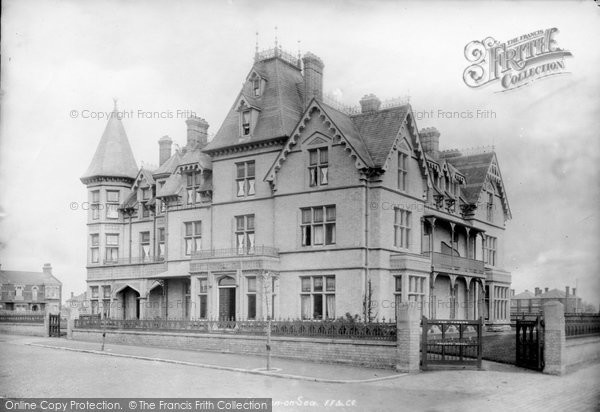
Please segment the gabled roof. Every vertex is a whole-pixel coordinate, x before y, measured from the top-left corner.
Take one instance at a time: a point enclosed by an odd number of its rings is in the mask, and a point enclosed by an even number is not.
[[[173,153],[171,157],[161,165],[158,169],[153,172],[153,176],[157,177],[164,175],[169,175],[173,173],[177,167],[181,159],[181,154],[178,150]]]
[[[384,166],[390,151],[409,110],[409,105],[400,106],[373,112],[359,114],[352,116],[352,121],[366,145],[367,148],[373,161],[373,166],[380,168]]]
[[[156,197],[163,197],[180,196],[184,188],[184,182],[182,177],[180,173],[175,173],[170,176],[166,181],[164,186],[157,190],[157,194]]]
[[[124,128],[119,114],[115,108],[110,117],[92,160],[87,170],[81,178],[82,182],[95,177],[118,177],[135,179],[138,170],[129,141]]]
[[[62,285],[62,283],[52,275],[42,272],[16,271],[10,271],[0,270],[0,284],[12,284],[35,285]]]
[[[270,140],[279,137],[289,136],[298,122],[303,111],[303,101],[302,90],[303,78],[299,68],[293,66],[279,57],[255,62],[252,69],[258,72],[265,81],[264,88],[260,97],[252,97],[251,83],[247,81],[236,98],[223,123],[213,139],[204,150],[209,151],[251,142]],[[240,140],[240,134],[238,104],[242,97],[260,110],[252,135],[249,139]]]
[[[142,167],[139,171],[137,176],[136,177],[133,187],[134,189],[141,186],[140,184],[142,180],[145,180],[149,186],[154,185],[155,181],[153,177],[152,171],[149,170]]]
[[[458,169],[466,178],[466,184],[462,190],[463,195],[469,203],[477,203],[480,194],[483,188],[491,162],[494,156],[494,153],[484,153],[482,154],[453,156],[446,159],[447,162]]]

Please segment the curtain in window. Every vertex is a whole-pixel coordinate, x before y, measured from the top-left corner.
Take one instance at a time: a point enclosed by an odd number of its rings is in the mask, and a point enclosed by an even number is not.
[[[322,225],[318,225],[314,226],[314,244],[317,245],[322,245],[324,242],[324,229]]]
[[[302,319],[310,319],[312,318],[311,314],[310,305],[310,296],[308,295],[305,295],[301,296],[301,307]]]
[[[164,243],[160,243],[159,246],[159,256],[161,256],[161,257],[165,255],[165,245]]]
[[[237,196],[244,196],[244,188],[245,184],[244,180],[240,180],[238,181],[237,182]]]
[[[255,193],[255,180],[253,179],[248,179],[248,195],[254,195]]]
[[[245,238],[244,234],[238,234],[237,237],[237,244],[238,254],[245,254]]]
[[[147,258],[150,256],[150,246],[148,245],[142,245],[142,258],[146,259]]]
[[[335,295],[327,295],[326,298],[326,317],[329,319],[335,319]]]
[[[326,184],[328,183],[328,167],[322,167],[320,168],[321,174],[321,184],[325,185]]]
[[[193,244],[193,239],[189,238],[187,239],[185,239],[186,253],[186,255],[190,255],[193,249],[192,250]]]
[[[201,244],[201,239],[200,237],[196,237],[195,239],[194,237],[194,251],[200,251],[202,249]]]
[[[254,233],[249,233],[247,236],[248,253],[254,253],[255,241],[255,237]]]

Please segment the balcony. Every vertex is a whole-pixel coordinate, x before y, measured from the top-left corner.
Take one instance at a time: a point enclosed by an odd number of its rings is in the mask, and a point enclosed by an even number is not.
[[[139,257],[121,258],[109,260],[105,259],[102,263],[103,266],[115,266],[128,265],[149,264],[164,263],[166,259],[165,256],[150,256],[148,257]],[[102,265],[99,263],[93,263],[89,266],[97,266]]]
[[[250,248],[239,248],[209,249],[194,252],[191,257],[190,272],[210,271],[248,269],[277,270],[279,262],[279,254],[277,248],[268,246],[257,246]]]
[[[462,274],[478,275],[481,276],[485,274],[484,262],[482,261],[444,254],[436,252],[432,252],[432,264],[435,271]],[[430,256],[430,251],[425,254]]]
[[[236,248],[214,249],[204,250],[193,252],[192,257],[193,260],[220,258],[242,257],[251,256],[258,256],[279,257],[278,250],[277,248],[265,246],[256,246],[251,248]]]

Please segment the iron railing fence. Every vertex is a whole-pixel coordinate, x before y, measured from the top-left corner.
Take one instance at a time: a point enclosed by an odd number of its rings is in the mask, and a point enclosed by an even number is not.
[[[16,313],[14,314],[0,313],[0,322],[9,323],[44,323],[45,315],[44,313],[38,313],[36,314],[26,314]]]
[[[167,319],[137,320],[101,319],[97,317],[83,317],[75,320],[74,327],[78,329],[109,329],[159,331],[248,335],[265,335],[269,322],[265,320],[178,320]],[[317,321],[303,320],[274,320],[270,322],[272,336],[314,337],[319,338],[396,341],[396,322],[377,322],[365,323],[336,320],[321,320]]]
[[[196,251],[192,253],[192,259],[197,260],[213,258],[224,258],[244,256],[261,256],[278,257],[279,253],[277,248],[268,246],[261,245],[252,247],[238,248],[208,249]]]
[[[567,338],[600,334],[600,314],[572,313],[565,313],[565,333]]]

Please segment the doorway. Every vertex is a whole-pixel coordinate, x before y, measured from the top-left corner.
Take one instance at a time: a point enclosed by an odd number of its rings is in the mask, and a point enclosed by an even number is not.
[[[224,321],[235,321],[236,315],[236,290],[235,279],[229,276],[226,276],[219,280],[219,320]]]

